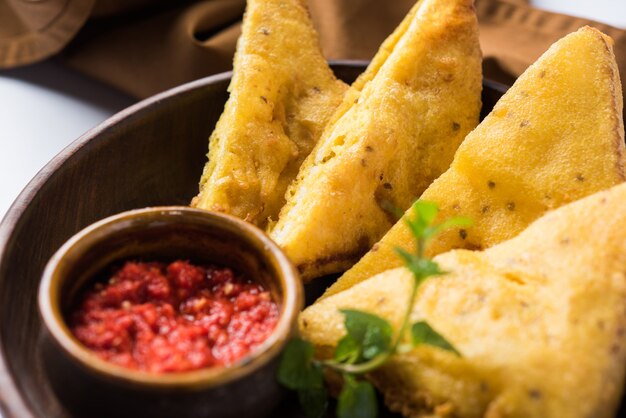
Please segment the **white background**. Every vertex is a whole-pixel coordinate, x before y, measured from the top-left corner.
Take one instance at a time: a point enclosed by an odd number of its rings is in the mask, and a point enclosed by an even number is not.
[[[0,219],[27,183],[49,160],[71,142],[90,128],[98,124],[113,114],[132,104],[133,100],[105,86],[64,68],[53,62],[49,61],[27,67],[0,72]]]
[[[0,218],[20,191],[44,164],[68,144],[90,128],[131,104],[133,100],[109,88],[63,68],[49,61],[28,67],[0,72]],[[534,0],[533,4],[541,8],[590,18],[617,26],[626,28],[626,0]]]

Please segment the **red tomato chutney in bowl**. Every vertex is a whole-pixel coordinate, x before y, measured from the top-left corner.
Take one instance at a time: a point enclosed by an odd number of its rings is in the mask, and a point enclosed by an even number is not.
[[[262,285],[235,273],[231,268],[194,264],[181,259],[170,263],[157,262],[128,261],[115,271],[107,283],[98,282],[85,292],[75,309],[68,317],[71,332],[79,341],[102,359],[127,368],[157,374],[188,371],[211,367],[226,366],[244,357],[266,340],[273,331],[279,319],[279,308]]]

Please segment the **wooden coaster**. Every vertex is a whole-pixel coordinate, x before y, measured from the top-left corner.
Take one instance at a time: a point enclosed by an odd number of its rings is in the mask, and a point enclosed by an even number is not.
[[[64,47],[74,36],[87,20],[96,0],[0,0],[0,68],[8,68],[31,63],[44,59],[54,54]]]

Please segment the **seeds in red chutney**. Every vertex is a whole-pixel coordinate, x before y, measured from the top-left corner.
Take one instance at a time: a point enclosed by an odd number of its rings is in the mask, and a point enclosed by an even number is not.
[[[176,261],[169,264],[156,262],[126,262],[106,284],[96,284],[86,295],[70,317],[71,330],[78,340],[104,360],[132,369],[155,373],[180,372],[231,364],[244,356],[259,345],[271,334],[278,320],[278,307],[269,294],[261,285],[235,275],[231,269],[195,265],[185,261]]]

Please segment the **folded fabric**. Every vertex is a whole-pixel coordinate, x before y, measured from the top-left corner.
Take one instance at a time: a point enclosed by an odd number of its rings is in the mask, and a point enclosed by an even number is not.
[[[45,48],[35,53],[22,52],[18,55],[16,51],[25,51],[24,36],[19,36],[16,14],[7,12],[20,2],[13,0],[0,0],[0,68],[23,64],[50,56],[72,39],[59,57],[65,64],[138,98],[142,98],[188,81],[230,69],[246,0],[207,0],[201,1],[157,0],[111,0],[95,2],[91,0],[68,0],[64,11],[57,13],[55,23],[70,19],[68,15],[80,15],[73,20],[75,28],[62,34],[31,29],[39,45],[54,36],[56,40],[55,48]],[[480,26],[480,41],[484,56],[484,76],[509,85],[555,41],[585,25],[596,27],[614,39],[614,50],[622,78],[626,78],[626,31],[589,20],[540,10],[529,5],[527,0],[475,0]],[[396,0],[389,2],[374,0],[308,0],[311,16],[319,32],[323,50],[328,59],[371,59],[380,44],[405,15],[415,0]],[[45,4],[58,2],[29,3],[29,8],[21,7],[24,16],[40,13]],[[90,8],[92,17],[75,38],[75,32],[85,19]]]

